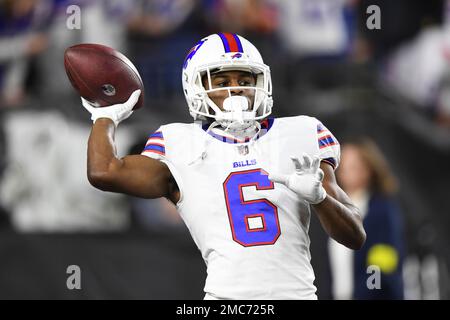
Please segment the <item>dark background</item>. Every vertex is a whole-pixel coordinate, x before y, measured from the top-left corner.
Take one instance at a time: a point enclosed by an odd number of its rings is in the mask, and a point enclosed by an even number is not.
[[[136,65],[145,83],[146,107],[134,114],[123,126],[133,138],[126,147],[134,153],[140,152],[148,135],[163,123],[191,121],[181,90],[180,72],[185,53],[202,37],[217,31],[238,32],[254,43],[260,50],[267,64],[271,66],[274,89],[274,116],[287,116],[305,114],[317,117],[340,139],[364,135],[373,138],[386,156],[401,186],[397,196],[405,223],[406,256],[418,267],[417,279],[418,287],[409,297],[428,298],[422,262],[432,256],[438,264],[439,289],[433,297],[448,299],[450,295],[449,264],[450,190],[448,182],[450,178],[450,127],[443,119],[434,100],[418,101],[397,90],[385,77],[389,60],[397,49],[418,39],[428,29],[444,30],[447,25],[446,1],[350,1],[343,8],[349,42],[342,51],[305,53],[296,52],[286,45],[281,27],[283,9],[279,1],[249,1],[259,18],[254,21],[251,14],[241,8],[244,18],[233,15],[237,8],[227,9],[227,1],[192,1],[193,9],[187,10],[185,18],[179,21],[168,14],[177,7],[163,6],[157,1],[127,1],[121,10],[103,1],[76,1],[83,14],[97,5],[107,17],[113,17],[105,30],[111,31],[113,44],[100,37],[96,42],[119,46]],[[20,203],[28,203],[36,189],[30,189],[28,193],[16,197],[14,201],[1,200],[0,229],[0,299],[202,299],[206,267],[185,226],[179,220],[163,218],[161,204],[149,203],[126,197],[119,199],[125,207],[126,223],[119,223],[110,228],[97,223],[91,228],[86,224],[55,223],[50,226],[39,223],[24,226],[15,216]],[[87,135],[91,121],[65,77],[61,55],[67,46],[90,39],[83,32],[98,25],[89,25],[87,15],[83,17],[81,30],[69,30],[65,26],[67,1],[33,1],[33,7],[22,16],[13,18],[9,10],[9,1],[0,1],[0,38],[2,49],[15,45],[14,40],[26,41],[24,34],[43,34],[43,48],[36,53],[24,53],[23,58],[27,65],[21,83],[3,92],[1,103],[0,165],[4,177],[11,179],[10,169],[15,166],[12,150],[20,149],[33,171],[36,155],[27,151],[29,140],[12,146],[11,117],[33,114],[57,114],[67,121],[67,126],[80,126]],[[331,281],[326,251],[327,238],[314,215],[310,229],[312,258],[319,298],[331,299]],[[368,30],[365,25],[367,5],[380,5],[382,18],[382,30]],[[66,286],[68,265],[80,265],[82,277],[82,290],[68,290]],[[173,26],[160,27],[132,21],[138,16],[154,21],[156,17],[168,17]],[[1,75],[4,90],[9,67],[17,61],[12,56],[0,60]],[[59,186],[63,181],[56,176],[54,168],[48,167],[49,184]],[[118,26],[122,26],[120,39],[110,30]],[[84,174],[78,179],[85,188],[90,188]],[[32,13],[38,9],[47,12],[37,18]],[[12,185],[4,184],[2,193],[7,195]],[[85,154],[80,156],[80,166],[85,164]],[[60,216],[71,216],[70,210],[65,210]],[[49,203],[56,199],[46,194]],[[411,73],[418,66],[410,65]],[[255,3],[263,8],[258,12]],[[19,132],[29,128],[15,128]],[[14,89],[22,94],[13,95]],[[61,163],[65,159],[61,151]]]

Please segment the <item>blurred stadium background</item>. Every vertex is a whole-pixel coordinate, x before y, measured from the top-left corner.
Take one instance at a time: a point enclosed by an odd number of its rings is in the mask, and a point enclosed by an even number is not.
[[[339,138],[370,136],[382,150],[399,182],[398,200],[404,223],[405,252],[402,263],[405,299],[449,299],[450,231],[450,170],[446,167],[450,162],[450,1],[388,0],[133,0],[126,1],[110,0],[0,0],[0,299],[201,299],[205,273],[204,263],[184,225],[170,204],[164,200],[145,200],[104,193],[90,187],[86,177],[86,148],[91,122],[65,75],[62,56],[66,47],[81,42],[101,43],[123,51],[135,64],[144,80],[146,105],[120,126],[117,136],[119,154],[140,153],[148,135],[163,123],[191,121],[181,89],[181,65],[188,50],[202,37],[220,31],[237,32],[256,44],[272,71],[275,116],[306,114],[319,118]],[[312,256],[319,298],[334,299],[326,237],[317,220],[313,218],[310,231]],[[381,8],[381,30],[370,30],[366,27],[367,7],[375,4]],[[81,266],[82,290],[67,290],[68,265]],[[67,23],[74,11],[67,11],[70,4],[81,7],[81,29],[69,29]]]

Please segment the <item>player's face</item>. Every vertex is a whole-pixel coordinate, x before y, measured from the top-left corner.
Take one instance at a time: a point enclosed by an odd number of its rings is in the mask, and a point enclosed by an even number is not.
[[[369,168],[365,161],[362,157],[359,150],[356,146],[349,144],[343,146],[342,150],[340,167],[337,171],[337,176],[341,185],[345,191],[350,193],[355,192],[361,191],[369,188],[370,183],[371,173]]]
[[[211,81],[212,89],[219,88],[236,87],[238,86],[251,88],[256,86],[256,77],[252,73],[243,71],[224,71],[211,75]],[[223,111],[223,102],[229,95],[228,90],[220,90],[208,93],[209,98]],[[248,89],[248,90],[240,88],[241,89],[231,89],[230,92],[231,95],[239,95],[248,98],[249,106],[253,106],[255,95],[255,89]],[[203,77],[203,86],[208,90],[210,89],[207,77]]]

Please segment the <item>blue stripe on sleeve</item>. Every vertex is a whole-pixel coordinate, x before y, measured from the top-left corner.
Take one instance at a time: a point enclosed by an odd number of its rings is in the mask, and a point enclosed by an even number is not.
[[[153,133],[153,134],[148,137],[150,138],[162,138],[163,140],[163,136],[162,132],[157,132]]]
[[[335,141],[330,135],[329,137],[325,137],[320,139],[318,142],[319,142],[319,146],[324,146],[331,145],[335,143]]]
[[[150,144],[145,147],[144,151],[150,151],[148,150],[158,151],[164,154],[165,154],[165,147],[153,144]]]

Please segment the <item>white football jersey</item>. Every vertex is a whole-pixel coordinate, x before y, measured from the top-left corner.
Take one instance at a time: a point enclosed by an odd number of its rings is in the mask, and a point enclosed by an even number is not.
[[[271,182],[268,178],[268,173],[273,172],[288,174],[293,173],[295,168],[290,156],[300,157],[304,153],[319,157],[336,168],[339,162],[340,150],[336,138],[315,118],[303,116],[264,120],[262,124],[262,134],[256,139],[246,142],[241,142],[206,130],[196,123],[187,124],[175,123],[162,126],[150,136],[142,154],[166,162],[180,189],[180,199],[177,205],[178,210],[200,251],[207,266],[207,277],[204,290],[207,298],[216,299],[316,299],[313,270],[310,261],[308,228],[310,220],[310,206],[284,185]]]

